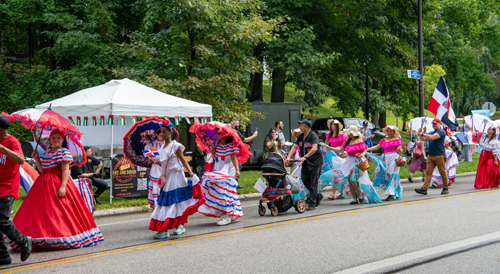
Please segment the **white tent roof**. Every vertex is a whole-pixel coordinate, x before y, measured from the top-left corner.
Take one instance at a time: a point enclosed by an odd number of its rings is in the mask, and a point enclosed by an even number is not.
[[[112,115],[141,116],[167,116],[212,117],[212,105],[203,104],[166,94],[128,79],[122,79],[120,80],[112,80],[102,85],[82,90],[64,97],[38,105],[35,107],[45,109],[52,104],[52,110],[63,116],[89,116]]]

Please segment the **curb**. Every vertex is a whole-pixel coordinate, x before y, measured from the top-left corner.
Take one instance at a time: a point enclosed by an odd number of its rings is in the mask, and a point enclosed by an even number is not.
[[[105,217],[117,215],[128,214],[145,212],[149,211],[149,206],[136,206],[138,207],[133,207],[117,208],[100,210],[96,210],[93,215],[94,218],[99,217]]]
[[[94,218],[101,217],[105,217],[118,215],[127,214],[146,212],[150,211],[149,206],[140,206],[136,207],[117,208],[101,210],[96,210],[93,215]],[[243,194],[238,196],[240,200],[257,200],[262,197],[262,193],[250,193],[248,194]],[[456,177],[464,177],[475,176],[477,172],[470,172],[466,173],[457,174]],[[401,183],[408,183],[410,182],[406,179],[402,180],[401,179]],[[414,177],[414,180],[422,181],[421,180],[422,177]]]

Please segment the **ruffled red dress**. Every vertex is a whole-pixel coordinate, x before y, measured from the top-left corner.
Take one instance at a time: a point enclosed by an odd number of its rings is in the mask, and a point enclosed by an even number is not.
[[[33,237],[33,244],[42,248],[55,248],[59,249],[80,248],[94,245],[104,240],[100,231],[97,227],[90,212],[84,202],[80,194],[72,180],[68,177],[65,197],[61,198],[57,196],[58,189],[60,188],[62,175],[61,164],[65,162],[72,162],[73,158],[69,150],[63,148],[53,152],[47,151],[41,159],[43,171],[36,180],[20,207],[13,221],[15,225],[22,234]],[[10,244],[13,248],[17,248],[16,244],[10,240]]]
[[[494,161],[494,157],[500,154],[500,143],[498,140],[494,140],[488,141],[486,134],[481,139],[479,144],[480,144],[482,150],[479,161],[476,176],[474,187],[476,188],[483,189],[494,187],[499,187],[500,173],[500,162],[499,166],[495,166]]]

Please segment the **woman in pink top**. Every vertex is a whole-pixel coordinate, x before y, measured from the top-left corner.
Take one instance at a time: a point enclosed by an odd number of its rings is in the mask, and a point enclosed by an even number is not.
[[[402,152],[402,141],[398,138],[399,134],[396,127],[392,126],[387,126],[384,128],[385,138],[381,139],[379,143],[371,148],[368,148],[368,152],[382,148],[384,149],[384,153],[380,158],[370,153],[368,157],[377,163],[377,167],[373,178],[374,186],[383,189],[388,197],[384,200],[389,201],[401,198],[402,190],[399,174],[400,167],[396,166],[396,161],[399,157],[398,152]]]
[[[350,126],[345,133],[348,137],[348,138],[341,147],[335,148],[331,148],[336,152],[341,153],[345,151],[347,153],[347,157],[341,167],[338,175],[334,176],[340,183],[344,183],[343,195],[348,196],[352,196],[353,200],[350,204],[367,203],[380,203],[381,199],[376,192],[370,179],[367,172],[360,170],[357,166],[368,160],[365,158],[367,146],[360,137],[361,135],[355,126]],[[353,180],[353,175],[355,176],[356,180]]]
[[[320,177],[318,191],[327,186],[332,186],[333,188],[332,194],[327,198],[334,201],[335,197],[335,193],[338,189],[340,193],[337,199],[343,199],[342,193],[343,191],[343,184],[339,184],[333,180],[334,176],[332,178],[333,173],[339,171],[344,159],[338,156],[333,150],[332,148],[341,147],[343,143],[347,140],[347,136],[341,133],[343,126],[338,120],[330,119],[326,122],[330,131],[326,136],[326,140],[324,144],[321,145],[321,150],[323,155],[324,163],[322,174]]]

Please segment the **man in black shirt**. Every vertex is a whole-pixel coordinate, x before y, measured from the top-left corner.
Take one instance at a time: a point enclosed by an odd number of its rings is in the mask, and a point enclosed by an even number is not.
[[[100,180],[101,176],[100,172],[103,165],[101,161],[96,158],[92,156],[92,151],[88,145],[84,147],[86,154],[87,158],[87,162],[80,167],[74,165],[71,169],[71,175],[73,179],[77,179],[86,178],[90,179],[91,183],[91,187],[94,186],[98,189],[94,192],[94,196],[96,203],[100,204],[97,199],[108,187],[107,182],[101,179]]]
[[[301,178],[304,185],[310,193],[307,199],[308,206],[306,210],[310,211],[315,209],[315,206],[318,206],[321,199],[322,199],[322,195],[318,193],[318,182],[323,162],[323,158],[318,146],[319,146],[319,140],[318,135],[311,131],[312,123],[308,120],[299,121],[300,126],[299,127],[302,132],[297,138],[286,160],[286,164],[290,162],[290,157],[295,154],[297,148],[299,148],[301,157],[297,160],[302,163],[302,169]]]

